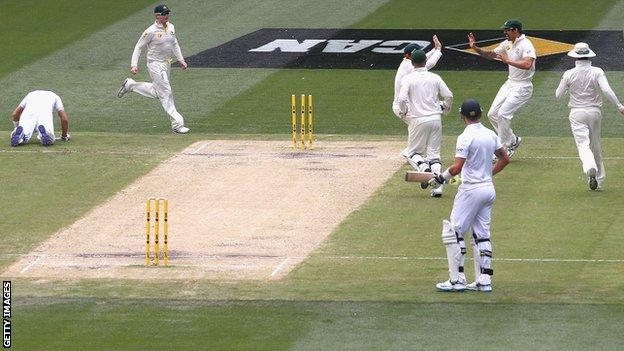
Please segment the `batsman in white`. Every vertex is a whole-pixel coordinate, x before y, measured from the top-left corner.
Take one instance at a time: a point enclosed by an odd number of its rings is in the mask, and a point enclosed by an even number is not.
[[[130,73],[135,76],[138,72],[138,64],[143,48],[147,46],[147,67],[153,83],[137,82],[130,78],[125,79],[116,95],[120,98],[129,91],[133,91],[147,97],[158,98],[170,118],[172,131],[183,135],[191,131],[184,124],[184,119],[175,106],[170,81],[170,76],[172,56],[176,57],[182,69],[187,69],[188,65],[185,61],[178,42],[174,25],[168,21],[170,10],[166,5],[157,5],[154,10],[156,22],[146,29],[137,42],[132,55]]]
[[[570,97],[568,105],[570,109],[569,118],[571,128],[582,164],[583,172],[587,175],[589,188],[593,190],[601,189],[606,175],[602,158],[601,141],[601,117],[602,97],[600,93],[602,91],[617,108],[622,115],[624,115],[624,108],[611,88],[602,69],[592,66],[591,58],[596,56],[586,43],[577,43],[567,55],[575,59],[575,68],[566,71],[561,80],[555,94],[557,99],[561,99],[568,90]]]
[[[522,32],[522,23],[518,20],[513,19],[505,22],[502,27],[507,40],[503,41],[492,51],[482,49],[476,45],[476,39],[473,33],[468,34],[469,44],[477,53],[485,58],[499,60],[508,65],[509,70],[508,79],[500,88],[488,112],[488,118],[498,134],[510,157],[512,157],[522,142],[522,138],[516,135],[511,128],[511,121],[516,111],[530,100],[533,90],[532,80],[535,70],[536,52],[532,43]]]
[[[465,126],[464,132],[457,139],[454,163],[441,174],[436,174],[429,182],[432,187],[439,187],[461,172],[462,181],[454,200],[450,221],[443,219],[442,240],[446,248],[450,279],[444,282],[436,284],[436,288],[442,291],[461,291],[466,289],[486,292],[492,290],[492,250],[490,230],[491,214],[496,195],[492,176],[502,170],[509,162],[509,156],[496,134],[481,124],[480,119],[482,112],[480,105],[475,99],[464,100],[460,108],[460,114]],[[464,268],[466,249],[464,236],[472,227],[475,282],[467,284]],[[496,164],[492,164],[492,155],[497,155]]]
[[[418,171],[431,171],[439,173],[441,169],[440,154],[442,134],[442,123],[441,118],[442,114],[448,115],[453,99],[453,94],[439,75],[429,72],[425,66],[427,61],[425,52],[417,48],[411,54],[411,61],[415,70],[402,79],[397,100],[399,108],[399,115],[408,125],[408,147],[403,151],[403,155],[411,155],[408,159],[411,165]],[[442,194],[442,187],[432,189],[431,196],[439,198]],[[423,183],[423,188],[427,187],[428,183]],[[429,163],[424,157],[428,157]]]
[[[61,136],[59,139],[63,141],[69,141],[70,137],[68,133],[68,117],[66,113],[62,102],[59,96],[52,91],[36,90],[28,93],[12,113],[12,120],[15,127],[11,134],[11,146],[16,146],[27,143],[31,138],[34,131],[37,130],[39,139],[42,145],[47,146],[53,145],[56,139],[54,132],[53,114],[56,110],[61,122]]]

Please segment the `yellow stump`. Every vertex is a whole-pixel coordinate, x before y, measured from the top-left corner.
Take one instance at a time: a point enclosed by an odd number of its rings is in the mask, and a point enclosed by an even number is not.
[[[296,100],[296,96],[293,94],[291,97],[291,112],[292,130],[292,134],[293,148],[297,148],[298,147],[297,142],[297,119]]]
[[[167,266],[169,261],[168,244],[168,200],[164,198],[163,219],[163,226],[164,246],[163,250],[164,260],[164,265]]]
[[[306,148],[305,139],[305,134],[306,126],[305,122],[306,118],[305,119],[306,109],[306,95],[302,93],[301,98],[301,124],[300,128],[301,132],[301,148],[304,149]]]
[[[146,230],[146,234],[145,261],[145,265],[149,267],[151,259],[150,256],[150,230],[151,222],[150,224],[151,212],[151,199],[146,200],[146,227],[145,225]]]
[[[313,147],[313,100],[312,95],[308,95],[308,134],[309,148],[312,149]]]
[[[159,265],[159,256],[160,252],[159,241],[159,220],[160,204],[159,199],[155,199],[154,226],[154,246],[155,256],[154,263],[155,265]]]

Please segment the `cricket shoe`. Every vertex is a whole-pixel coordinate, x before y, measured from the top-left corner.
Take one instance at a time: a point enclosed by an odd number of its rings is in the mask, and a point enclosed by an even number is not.
[[[129,85],[136,82],[134,80],[130,78],[126,78],[119,89],[117,93],[117,97],[120,98],[122,98],[126,93],[130,91]]]
[[[47,146],[53,145],[54,143],[54,138],[49,135],[51,134],[48,133],[43,125],[40,125],[36,128],[38,128],[40,138],[42,145]]]
[[[479,283],[475,281],[476,282],[470,283],[465,286],[466,290],[472,291],[491,292],[492,290],[492,286],[491,284],[485,285],[479,284]]]
[[[15,147],[22,143],[24,136],[23,128],[22,126],[18,126],[12,134],[11,137],[11,146]]]
[[[172,127],[172,131],[177,134],[186,134],[190,132],[190,129],[184,126],[179,126],[181,127],[173,128]]]
[[[448,280],[444,282],[436,284],[436,288],[440,291],[449,292],[460,292],[466,290],[466,285],[458,281],[454,282]]]
[[[592,167],[592,168],[589,169],[587,173],[588,181],[588,185],[591,190],[596,190],[598,187],[598,183],[596,177],[596,173],[597,173],[596,169]]]
[[[515,153],[522,142],[522,138],[516,135],[515,138],[515,142],[510,145],[507,150],[508,152],[509,158],[511,158]]]
[[[438,198],[442,196],[443,192],[442,186],[440,186],[440,187],[432,189],[431,192],[430,196],[436,198]]]

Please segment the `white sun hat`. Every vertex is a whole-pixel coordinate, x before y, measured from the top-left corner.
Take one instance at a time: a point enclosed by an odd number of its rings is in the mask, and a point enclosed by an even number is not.
[[[574,58],[589,58],[594,57],[597,55],[588,47],[590,46],[586,43],[580,42],[575,44],[573,50],[569,51],[567,55]]]

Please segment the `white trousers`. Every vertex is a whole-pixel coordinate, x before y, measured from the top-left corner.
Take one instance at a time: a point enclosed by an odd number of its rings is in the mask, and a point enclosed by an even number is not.
[[[407,117],[408,127],[408,147],[403,151],[404,157],[406,153],[410,157],[415,154],[419,154],[429,160],[440,159],[442,135],[442,127],[441,118],[439,115],[437,119],[423,121],[423,118]]]
[[[491,212],[496,196],[493,183],[474,184],[462,183],[459,187],[455,197],[451,214],[450,220],[458,234],[463,238],[464,234],[472,227],[475,236],[479,239],[490,239],[490,233]]]
[[[571,108],[569,116],[570,125],[582,164],[583,171],[585,175],[590,168],[597,168],[597,180],[599,185],[603,184],[606,174],[602,157],[601,144],[601,110],[596,107],[591,108]]]
[[[174,102],[173,95],[170,83],[170,77],[171,65],[167,62],[160,62],[152,61],[147,63],[147,67],[153,83],[141,82],[136,82],[129,86],[130,90],[147,97],[159,99],[164,109],[169,116],[172,128],[176,129],[184,125],[184,120],[182,116],[177,110]]]
[[[507,80],[500,88],[496,96],[488,113],[488,117],[492,125],[495,129],[502,143],[505,147],[509,147],[514,141],[514,134],[511,128],[511,121],[515,112],[527,102],[532,96],[533,87],[531,82],[519,82]]]
[[[38,116],[21,114],[18,126],[22,126],[24,135],[23,143],[27,143],[31,138],[35,130],[37,130],[39,140],[41,140],[38,129],[37,129],[39,125],[43,125],[47,133],[51,138],[53,142],[55,140],[53,118],[52,114],[45,116]]]

